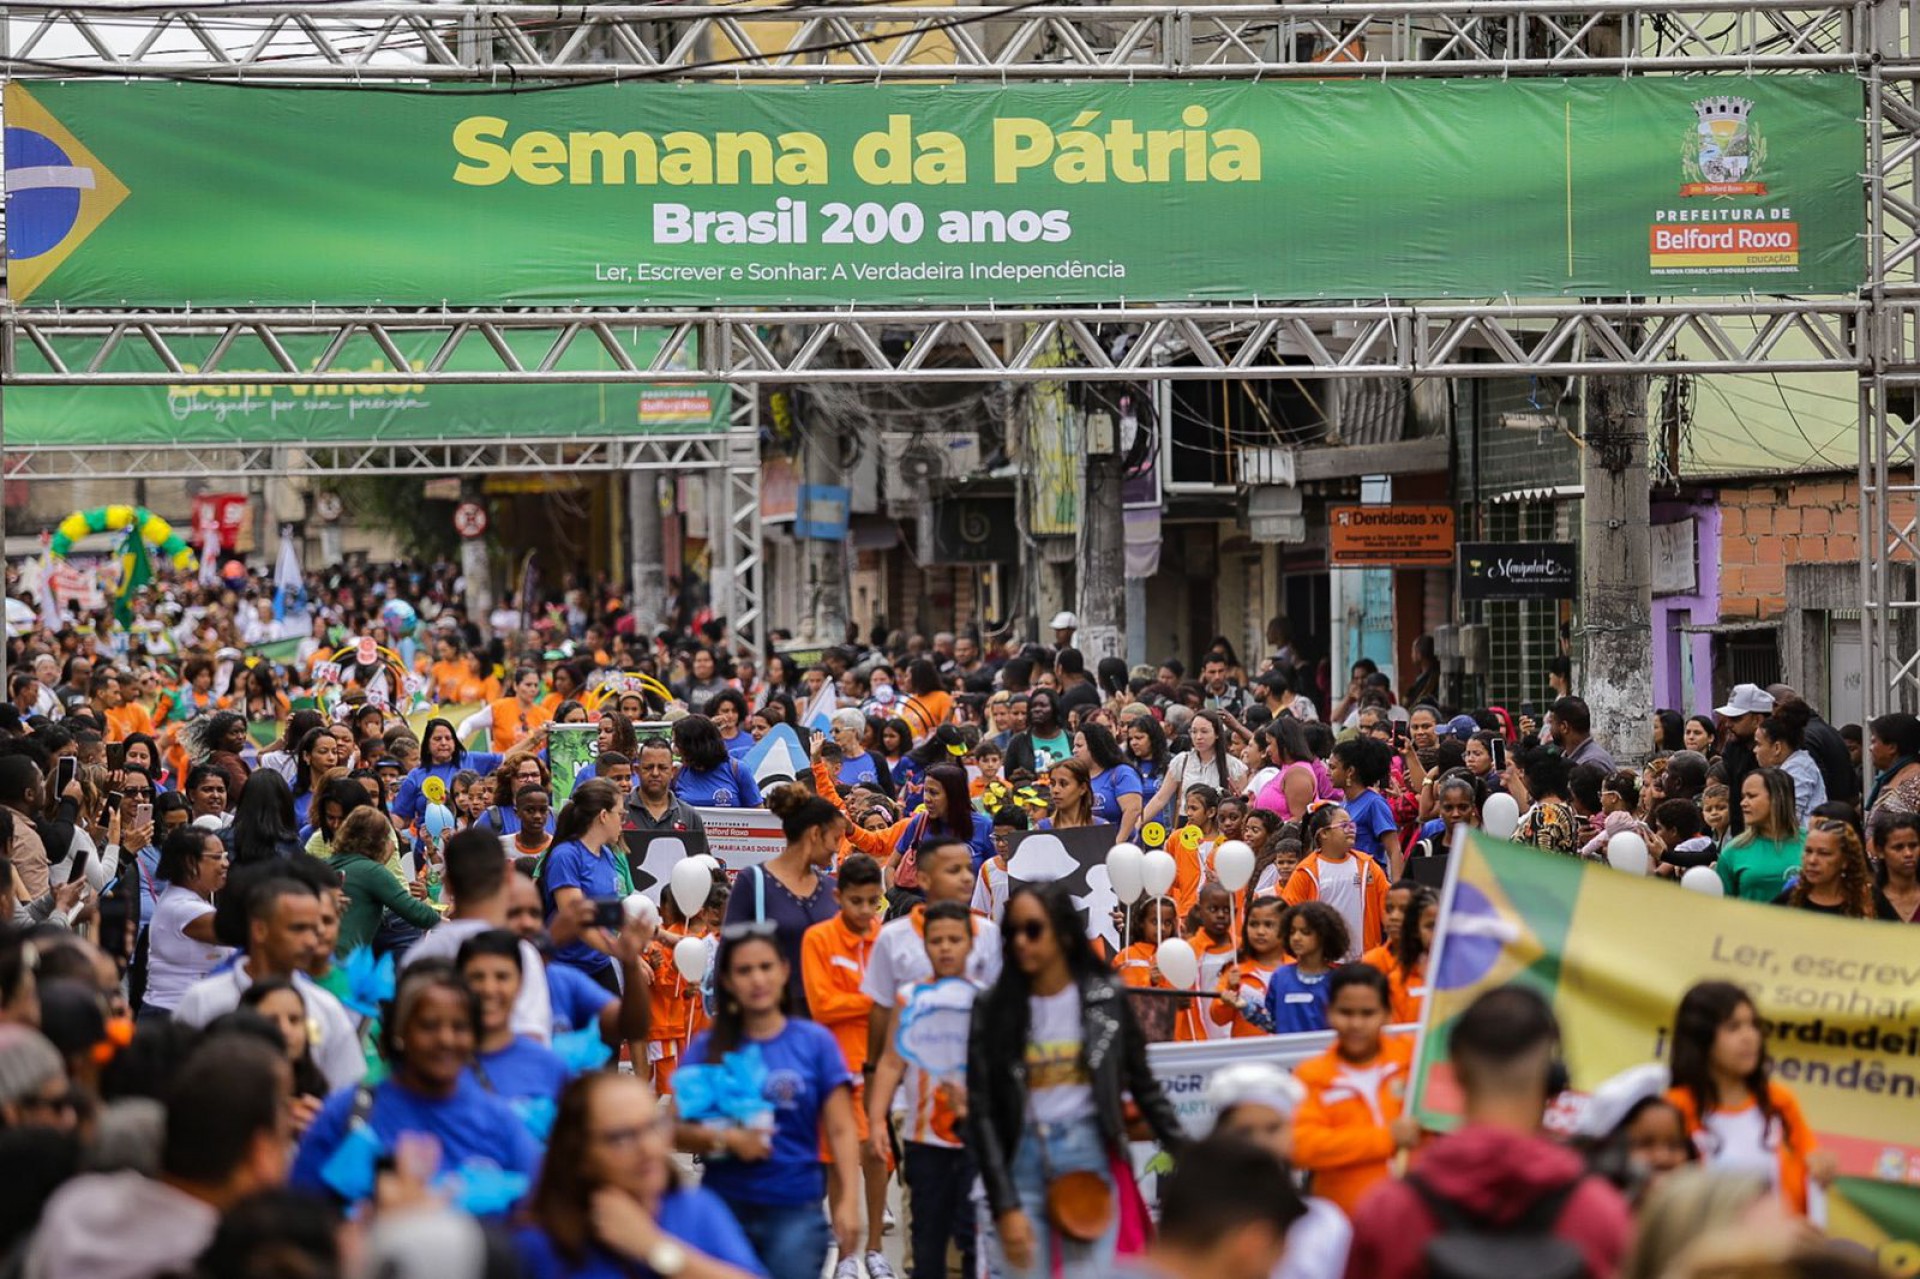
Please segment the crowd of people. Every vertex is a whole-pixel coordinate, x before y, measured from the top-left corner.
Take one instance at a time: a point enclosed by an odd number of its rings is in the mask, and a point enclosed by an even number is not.
[[[572,591],[512,631],[483,636],[438,570],[404,568],[317,583],[311,627],[290,655],[246,651],[272,614],[265,585],[154,586],[126,632],[99,616],[9,637],[10,701],[0,708],[0,874],[13,907],[0,941],[0,1163],[0,1250],[28,1278],[385,1274],[893,1279],[889,1230],[911,1275],[1217,1277],[1692,1276],[1874,1273],[1810,1225],[1834,1168],[1771,1066],[1753,1004],[1737,986],[1698,982],[1676,1010],[1669,1059],[1601,1087],[1571,1140],[1542,1126],[1565,1080],[1552,1010],[1520,986],[1485,994],[1456,1024],[1448,1049],[1465,1098],[1463,1127],[1436,1135],[1403,1109],[1418,1023],[1450,840],[1510,796],[1514,839],[1550,855],[1607,860],[1637,841],[1651,877],[1710,868],[1726,895],[1863,919],[1920,917],[1920,720],[1901,714],[1835,730],[1789,688],[1739,685],[1713,718],[1653,713],[1647,741],[1600,743],[1562,665],[1542,706],[1442,707],[1429,671],[1401,687],[1364,661],[1338,689],[1272,625],[1257,662],[1216,639],[1193,665],[1085,661],[1063,612],[1047,644],[898,634],[759,661],[713,621],[693,633],[637,634],[616,596]],[[1171,887],[1092,921],[1066,888],[1013,873],[1025,832],[1101,828],[1174,857]],[[1186,1131],[1149,1063],[1148,1044],[1320,1032],[1332,1043],[1294,1069],[1252,1059],[1214,1073],[1210,1132]],[[628,842],[650,831],[696,836],[722,808],[766,808],[780,824],[781,851],[764,861],[645,883]],[[757,774],[747,756],[777,728],[804,744],[800,776]],[[554,725],[592,724],[593,760],[555,783]],[[1217,863],[1239,844],[1253,860],[1233,890]],[[1136,1143],[1170,1157],[1156,1178],[1137,1176]],[[1176,937],[1198,971],[1162,970]]]

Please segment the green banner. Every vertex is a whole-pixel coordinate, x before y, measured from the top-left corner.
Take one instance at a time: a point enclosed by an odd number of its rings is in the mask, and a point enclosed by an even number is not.
[[[370,337],[350,339],[328,367],[366,373],[365,383],[344,384],[105,386],[25,386],[9,388],[6,399],[8,447],[17,448],[97,445],[131,445],[408,440],[450,438],[707,433],[728,429],[728,388],[715,384],[664,385],[588,383],[522,384],[430,384],[411,380]],[[282,367],[255,335],[234,340],[217,366],[225,373],[276,371]],[[115,346],[101,365],[107,372],[161,372],[165,367],[147,344],[131,340]],[[595,336],[582,333],[554,364],[561,370],[612,369],[616,363]],[[632,363],[652,366],[666,338],[660,329],[614,329],[613,334]],[[501,360],[476,332],[445,363],[452,370],[499,370]],[[329,336],[294,334],[281,338],[288,357],[301,368],[315,367],[327,352]],[[395,340],[411,369],[422,368],[438,353],[443,333],[401,334]],[[508,331],[508,345],[523,365],[536,365],[545,357],[552,336]],[[218,341],[209,336],[170,339],[171,348],[191,373]],[[51,371],[42,353],[27,342],[16,350],[22,373]],[[93,347],[62,354],[70,365],[87,361]],[[691,367],[683,353],[672,364]]]
[[[1576,296],[1851,292],[1863,277],[1862,90],[1851,76],[1220,83],[775,87],[608,85],[560,92],[388,95],[352,90],[78,82],[6,87],[12,297],[31,306],[462,305],[780,305]]]

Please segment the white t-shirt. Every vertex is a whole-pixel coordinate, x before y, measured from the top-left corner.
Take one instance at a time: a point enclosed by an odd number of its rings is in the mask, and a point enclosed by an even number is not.
[[[1220,791],[1222,795],[1239,792],[1235,789],[1247,777],[1247,768],[1241,760],[1229,752],[1213,761],[1201,761],[1191,750],[1176,755],[1170,763],[1168,776],[1175,782],[1176,789],[1171,808],[1161,810],[1158,816],[1172,826],[1183,825],[1187,791],[1195,786],[1206,785]],[[1226,766],[1226,786],[1222,785],[1218,773],[1219,758],[1224,758]]]
[[[919,910],[886,923],[875,940],[860,991],[882,1007],[892,1007],[901,991],[932,976],[931,962],[925,952],[924,934],[920,926],[922,914]],[[999,931],[991,921],[972,915],[973,942],[966,969],[966,977],[981,989],[989,988],[998,978],[1002,962]]]
[[[1095,1115],[1090,1076],[1083,1058],[1083,1031],[1081,995],[1076,984],[1069,983],[1061,992],[1050,996],[1029,997],[1030,1025],[1025,1053],[1032,1118],[1040,1123],[1059,1125],[1084,1121]]]
[[[149,927],[148,977],[144,1003],[172,1012],[190,987],[201,980],[234,952],[232,947],[194,941],[186,936],[183,929],[197,919],[215,913],[214,905],[183,887],[170,884],[157,899]]]
[[[545,973],[544,961],[537,948],[523,940],[520,944],[522,982],[511,1016],[511,1027],[516,1035],[524,1035],[544,1045],[550,1043],[554,1031],[550,992]],[[456,960],[461,946],[469,939],[494,927],[481,919],[450,919],[430,930],[408,950],[400,965],[401,971],[422,959]]]
[[[1316,861],[1314,870],[1318,881],[1318,899],[1333,907],[1347,924],[1350,937],[1349,951],[1342,959],[1348,962],[1359,959],[1364,950],[1364,920],[1365,898],[1363,888],[1366,869],[1362,862],[1366,855],[1355,851],[1343,863],[1332,863],[1323,859]]]
[[[1011,883],[1008,870],[999,864],[996,858],[989,858],[979,869],[970,908],[978,915],[984,916],[997,924],[1000,920],[1010,896]]]
[[[1330,1201],[1310,1196],[1303,1201],[1307,1211],[1288,1228],[1284,1258],[1273,1273],[1273,1279],[1340,1279],[1344,1275],[1352,1238],[1352,1227],[1344,1213]]]
[[[334,996],[302,973],[296,973],[292,981],[304,1002],[309,1022],[310,1054],[332,1091],[357,1085],[366,1074],[366,1061],[360,1045],[357,1021]],[[175,1011],[175,1019],[189,1026],[202,1027],[239,1007],[241,994],[253,984],[245,959],[229,969],[196,983],[181,1000]]]
[[[1716,1171],[1732,1170],[1757,1174],[1765,1178],[1770,1187],[1778,1188],[1779,1159],[1777,1148],[1767,1145],[1767,1120],[1757,1103],[1738,1110],[1714,1110],[1705,1116],[1702,1123],[1703,1133],[1696,1139],[1708,1164]]]

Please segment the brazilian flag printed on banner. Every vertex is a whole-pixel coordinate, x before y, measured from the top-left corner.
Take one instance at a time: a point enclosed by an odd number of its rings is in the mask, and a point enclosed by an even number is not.
[[[1412,1106],[1424,1125],[1443,1132],[1458,1123],[1462,1100],[1446,1058],[1449,1034],[1457,1018],[1482,992],[1510,983],[1529,985],[1548,998],[1558,1019],[1572,1088],[1549,1117],[1550,1127],[1573,1122],[1593,1088],[1629,1067],[1668,1060],[1674,1013],[1687,989],[1703,980],[1731,981],[1750,993],[1764,1029],[1775,1078],[1794,1091],[1822,1149],[1836,1157],[1842,1174],[1920,1187],[1920,928],[1856,920],[1691,892],[1668,880],[1627,874],[1597,863],[1472,834],[1460,839],[1450,857],[1413,1076]]]
[[[1827,1191],[1827,1230],[1831,1236],[1856,1242],[1872,1250],[1880,1267],[1889,1275],[1912,1275],[1920,1272],[1920,1186],[1842,1176]]]

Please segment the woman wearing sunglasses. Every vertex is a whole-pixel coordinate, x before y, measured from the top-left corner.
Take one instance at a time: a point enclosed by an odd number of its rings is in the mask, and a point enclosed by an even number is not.
[[[653,1273],[693,1279],[746,1279],[762,1271],[742,1229],[719,1197],[706,1188],[682,1186],[672,1159],[673,1122],[645,1085],[629,1075],[601,1071],[576,1078],[561,1095],[545,1161],[530,1208],[530,1223],[514,1237],[528,1279],[622,1279],[643,1266]]]
[[[1013,893],[1002,921],[1003,952],[1009,957],[996,984],[974,1005],[967,1076],[967,1139],[976,1156],[996,1229],[1001,1274],[1027,1279],[1045,1279],[1056,1272],[1064,1279],[1096,1279],[1113,1273],[1122,1219],[1131,1207],[1145,1219],[1129,1169],[1123,1094],[1129,1094],[1158,1142],[1174,1151],[1186,1142],[1179,1121],[1147,1063],[1146,1041],[1112,974],[1095,958],[1072,898],[1057,886],[1023,886]]]
[[[771,921],[734,923],[723,928],[714,967],[717,1001],[713,1025],[690,1040],[683,1063],[717,1063],[751,1044],[766,1070],[763,1096],[772,1111],[772,1125],[719,1128],[683,1122],[677,1132],[679,1149],[707,1157],[702,1182],[731,1208],[770,1279],[820,1279],[831,1237],[820,1204],[830,1194],[831,1232],[842,1257],[857,1256],[863,1189],[849,1073],[835,1036],[819,1024],[788,1016],[790,968]],[[833,1173],[830,1193],[821,1159],[823,1130]]]

